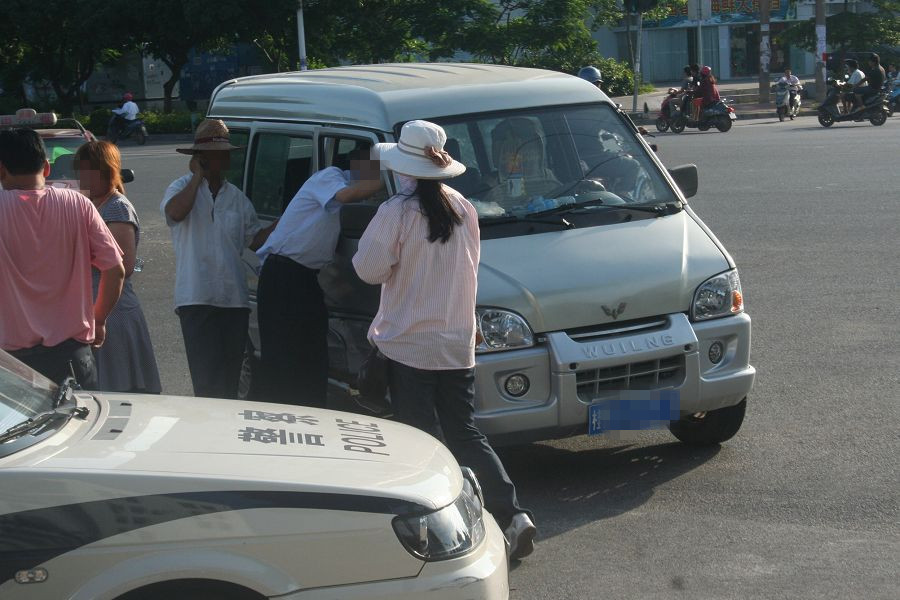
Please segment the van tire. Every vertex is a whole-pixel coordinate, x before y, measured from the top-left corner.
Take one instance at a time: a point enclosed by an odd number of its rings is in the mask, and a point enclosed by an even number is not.
[[[719,444],[730,439],[739,431],[744,419],[746,407],[746,397],[736,405],[702,413],[686,416],[677,421],[670,422],[669,427],[672,434],[683,443],[694,446],[707,446]]]

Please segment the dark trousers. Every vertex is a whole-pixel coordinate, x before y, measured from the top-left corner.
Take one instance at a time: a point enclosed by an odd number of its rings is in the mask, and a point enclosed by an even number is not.
[[[180,306],[177,310],[180,320],[195,397],[237,399],[241,369],[247,342],[249,319],[249,308],[224,308],[205,305]]]
[[[89,345],[73,339],[69,339],[53,347],[40,346],[8,352],[14,357],[57,384],[61,383],[66,377],[74,375],[78,383],[83,389],[92,390],[97,387],[97,376],[95,360],[91,349]]]
[[[506,529],[515,513],[527,512],[519,506],[515,488],[498,457],[476,425],[474,419],[474,369],[440,371],[420,370],[391,360],[390,365],[390,393],[396,416],[399,421],[425,431],[445,443],[461,466],[467,466],[475,472],[483,489],[486,508],[494,517],[502,529]]]
[[[270,255],[265,260],[258,283],[258,317],[261,348],[261,379],[254,387],[254,399],[298,405],[325,407],[327,395],[328,357],[327,335],[328,329],[328,315],[323,293],[317,279],[318,272],[281,255]]]

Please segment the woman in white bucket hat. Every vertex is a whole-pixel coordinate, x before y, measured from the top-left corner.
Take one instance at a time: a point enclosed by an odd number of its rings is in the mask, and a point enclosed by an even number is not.
[[[359,277],[370,284],[382,284],[380,308],[369,330],[369,339],[389,360],[389,384],[394,411],[399,420],[443,439],[460,464],[473,468],[483,487],[486,506],[503,529],[510,544],[510,557],[517,560],[531,553],[536,530],[529,512],[519,507],[515,489],[501,462],[474,422],[474,350],[476,342],[475,305],[480,246],[477,210],[461,195],[440,181],[462,174],[466,168],[445,152],[446,133],[435,123],[416,120],[404,124],[397,144],[376,144],[374,153],[383,168],[394,172],[399,193],[383,204],[361,238],[353,263]]]

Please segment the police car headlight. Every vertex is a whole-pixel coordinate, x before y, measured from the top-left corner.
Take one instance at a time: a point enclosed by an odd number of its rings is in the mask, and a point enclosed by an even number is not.
[[[692,319],[697,321],[732,315],[743,312],[744,307],[740,281],[737,269],[732,269],[709,279],[699,286],[695,292],[692,310]]]
[[[458,557],[467,553],[478,546],[485,537],[482,503],[476,490],[468,480],[464,480],[462,492],[455,502],[437,511],[425,515],[399,516],[392,521],[394,529],[404,547],[417,558],[428,561],[439,561]]]
[[[512,312],[500,309],[477,307],[476,312],[477,338],[475,351],[479,353],[529,347],[534,345],[534,335],[526,321],[520,316]]]

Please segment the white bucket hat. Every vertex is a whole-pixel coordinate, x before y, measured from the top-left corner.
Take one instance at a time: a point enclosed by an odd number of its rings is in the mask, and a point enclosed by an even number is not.
[[[466,166],[454,159],[443,149],[447,138],[445,131],[439,125],[421,120],[412,120],[403,125],[398,143],[382,143],[374,145],[375,155],[371,158],[376,158],[380,161],[382,168],[417,179],[446,179],[458,176],[466,170]]]

